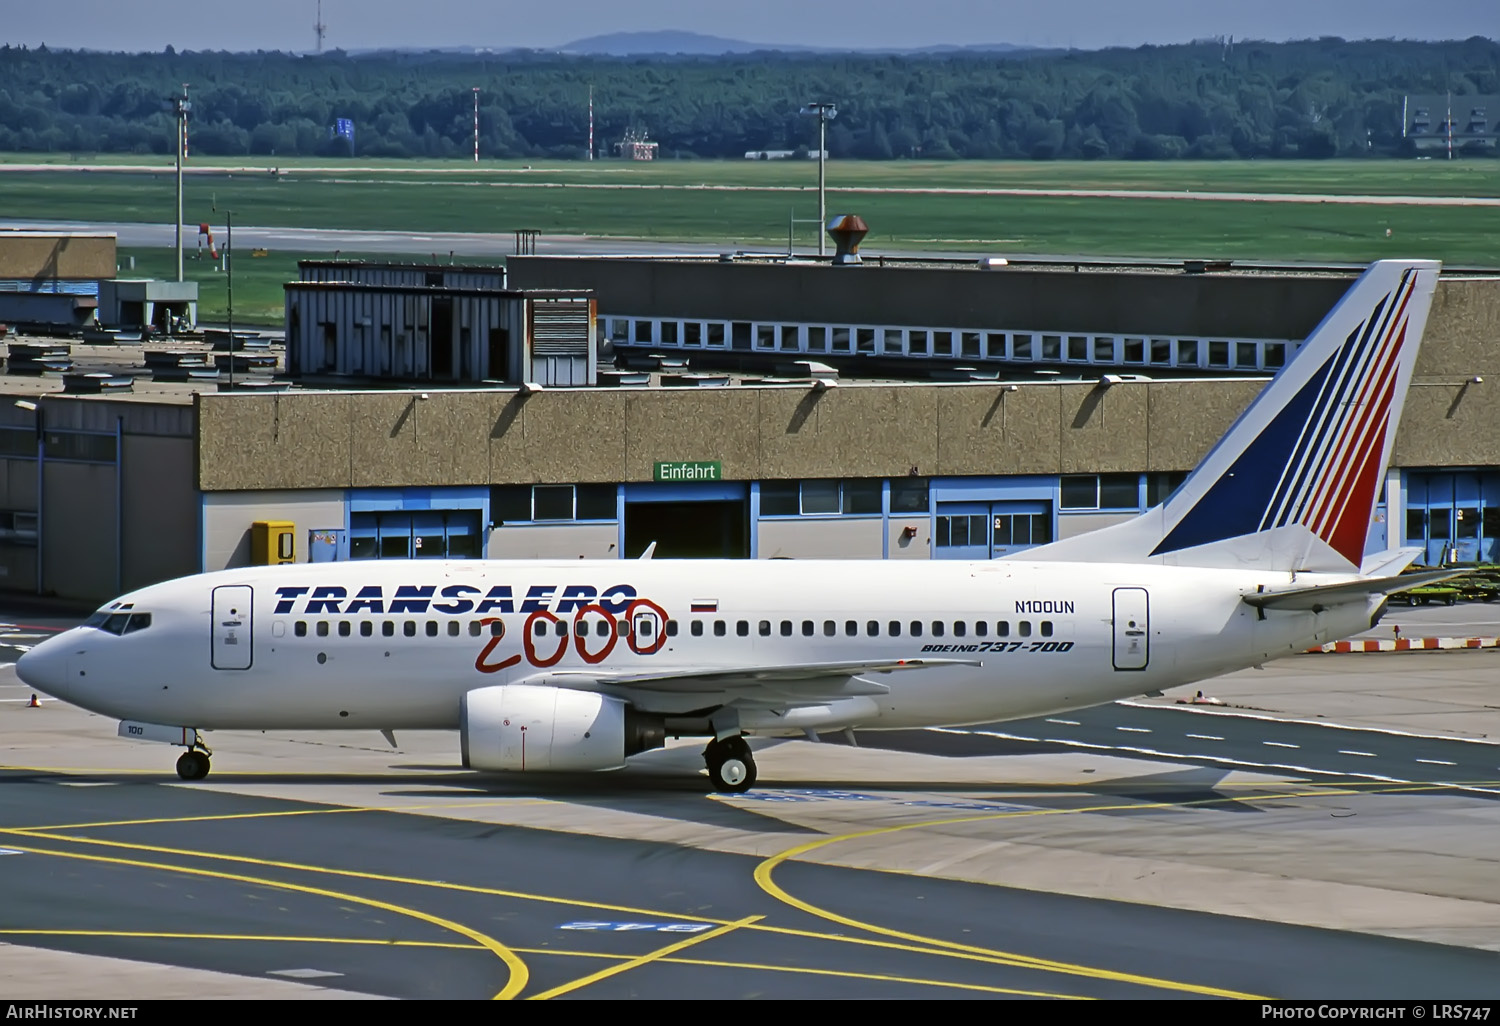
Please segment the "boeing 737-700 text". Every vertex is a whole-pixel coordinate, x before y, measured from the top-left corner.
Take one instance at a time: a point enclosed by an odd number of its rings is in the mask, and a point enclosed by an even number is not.
[[[23,681],[56,697],[121,720],[120,734],[181,744],[180,776],[200,780],[210,769],[200,730],[456,729],[465,768],[493,771],[604,771],[673,737],[706,736],[705,761],[714,789],[735,792],[753,786],[757,770],[745,736],[964,725],[1063,712],[1202,680],[1360,632],[1380,618],[1388,594],[1454,575],[1452,570],[1403,575],[1418,549],[1365,554],[1366,541],[1437,279],[1436,262],[1387,260],[1372,264],[1168,501],[1120,525],[987,562],[792,561],[363,561],[229,569],[145,587],[108,604],[85,623],[35,647],[18,662]]]

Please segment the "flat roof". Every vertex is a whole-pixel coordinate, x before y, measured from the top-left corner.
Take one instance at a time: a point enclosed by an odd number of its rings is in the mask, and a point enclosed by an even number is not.
[[[595,290],[585,288],[569,289],[523,289],[474,286],[423,285],[415,284],[386,284],[362,282],[327,281],[292,281],[284,284],[284,290],[335,291],[350,291],[384,293],[438,294],[519,298],[585,297],[593,295]]]
[[[761,250],[743,250],[716,254],[517,254],[513,260],[679,264],[772,264],[802,267],[826,266],[849,272],[867,268],[909,268],[978,271],[1001,275],[1008,270],[1034,271],[1168,274],[1201,277],[1232,276],[1325,278],[1357,276],[1368,268],[1369,263],[1304,263],[1257,260],[1203,258],[1148,258],[990,253],[939,255],[860,254],[861,262],[855,265],[833,265],[832,258]],[[1443,277],[1470,276],[1489,278],[1500,276],[1500,267],[1465,267],[1445,264],[1441,270]]]
[[[427,262],[373,261],[334,259],[298,260],[298,267],[320,267],[343,268],[349,267],[397,270],[448,271],[478,273],[505,273],[504,264],[438,264]]]
[[[84,238],[117,239],[117,233],[113,232],[82,230],[52,230],[34,229],[0,228],[0,239],[7,238]]]

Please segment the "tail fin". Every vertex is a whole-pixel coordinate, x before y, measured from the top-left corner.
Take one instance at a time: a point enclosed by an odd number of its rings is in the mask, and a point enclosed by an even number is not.
[[[1168,501],[1125,523],[1018,553],[1020,559],[1156,563],[1225,568],[1358,572],[1373,511],[1389,458],[1440,267],[1437,261],[1380,260],[1369,267]]]

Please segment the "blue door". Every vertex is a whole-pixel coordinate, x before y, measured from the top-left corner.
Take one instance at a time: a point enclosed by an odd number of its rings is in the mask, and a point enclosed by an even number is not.
[[[991,559],[1052,541],[1052,519],[1050,503],[1038,501],[1011,501],[1007,502],[938,502],[933,543],[934,558],[977,560]]]

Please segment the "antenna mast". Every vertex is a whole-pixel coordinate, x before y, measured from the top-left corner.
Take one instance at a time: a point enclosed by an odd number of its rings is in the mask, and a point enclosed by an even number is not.
[[[594,121],[593,98],[593,85],[589,86],[589,101],[588,112],[589,120],[588,143],[588,161],[594,160]]]
[[[316,38],[316,53],[322,53],[324,37],[326,32],[326,27],[321,15],[321,0],[318,0],[317,9],[317,15],[314,26]]]

